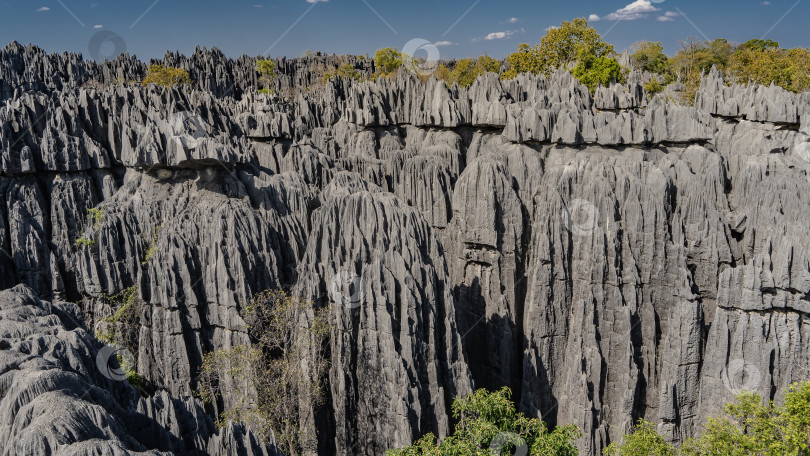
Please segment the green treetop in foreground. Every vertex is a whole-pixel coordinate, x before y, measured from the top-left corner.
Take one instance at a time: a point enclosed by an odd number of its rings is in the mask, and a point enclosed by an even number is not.
[[[654,424],[641,419],[632,432],[606,448],[604,455],[610,456],[810,456],[810,381],[791,385],[785,392],[783,407],[752,393],[739,394],[736,404],[726,404],[723,417],[707,419],[703,433],[697,438],[690,438],[679,448],[667,442],[657,431]],[[456,398],[452,406],[453,417],[457,422],[454,433],[437,444],[434,434],[426,435],[409,447],[388,452],[388,456],[441,456],[460,455],[487,456],[495,454],[522,454],[532,456],[573,456],[578,454],[574,441],[582,435],[579,429],[572,425],[560,426],[550,433],[542,420],[529,418],[517,412],[508,387],[492,393],[482,389],[467,396]]]
[[[536,419],[528,418],[516,411],[515,405],[511,400],[511,392],[507,387],[492,393],[481,389],[467,396],[454,399],[452,407],[453,418],[458,421],[454,433],[437,445],[434,434],[427,434],[410,447],[398,450],[389,451],[387,456],[443,456],[458,455],[489,456],[495,454],[514,454],[521,446],[527,450],[529,455],[556,456],[577,456],[577,449],[574,445],[574,440],[582,434],[574,425],[561,426],[550,433],[543,421]]]
[[[724,416],[719,418],[709,418],[700,437],[689,439],[679,448],[667,444],[651,423],[641,420],[630,435],[625,436],[621,443],[610,445],[604,453],[608,456],[635,456],[639,455],[666,456],[805,456],[810,455],[810,381],[791,385],[785,392],[783,407],[752,393],[743,393],[739,395],[735,404],[727,404],[724,408]]]

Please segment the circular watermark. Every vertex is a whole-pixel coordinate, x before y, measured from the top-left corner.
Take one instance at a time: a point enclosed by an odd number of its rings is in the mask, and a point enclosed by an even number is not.
[[[90,55],[96,62],[100,62],[106,60],[114,58],[121,54],[126,52],[127,48],[125,40],[119,35],[111,31],[105,30],[101,30],[92,36],[88,44],[88,50]]]
[[[332,301],[351,309],[360,307],[364,299],[365,289],[363,279],[355,273],[350,271],[343,270],[334,275],[330,281],[328,286],[329,296]]]
[[[576,235],[582,236],[591,234],[598,227],[599,211],[597,207],[588,201],[583,199],[575,199],[565,207],[562,213],[562,219],[564,227]]]
[[[722,380],[727,390],[735,395],[738,395],[744,392],[755,392],[759,385],[761,380],[761,372],[755,365],[748,363],[741,359],[735,359],[728,363],[722,371]]]
[[[440,53],[437,46],[431,42],[427,40],[419,38],[415,38],[407,42],[403,48],[402,52],[403,64],[407,69],[420,75],[425,76],[432,74],[437,67],[440,57]],[[417,56],[420,51],[424,52],[426,55],[425,57]]]
[[[121,347],[114,347],[107,344],[98,351],[96,358],[96,365],[102,375],[109,379],[116,381],[122,381],[127,379],[127,370],[135,367],[135,359],[131,352],[125,348]]]
[[[491,455],[500,456],[524,456],[528,455],[528,447],[524,439],[518,434],[510,432],[501,432],[493,438],[489,447]]]
[[[169,126],[170,124],[172,138],[180,142],[188,149],[193,149],[197,147],[207,135],[207,131],[206,124],[200,116],[194,113],[187,111],[181,111],[171,115],[169,119]]]

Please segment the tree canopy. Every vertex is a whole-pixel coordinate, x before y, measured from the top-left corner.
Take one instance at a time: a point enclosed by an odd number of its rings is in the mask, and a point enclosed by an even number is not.
[[[378,72],[384,75],[389,75],[397,71],[403,64],[403,57],[397,48],[386,48],[378,49],[375,54],[374,62]]]
[[[701,435],[696,438],[687,439],[680,448],[668,444],[651,423],[641,420],[631,433],[625,436],[621,442],[611,444],[605,451],[606,456],[639,456],[643,455],[666,456],[745,456],[749,455],[772,456],[805,456],[810,454],[810,381],[791,385],[785,392],[783,406],[777,406],[772,400],[765,400],[757,394],[748,392],[738,395],[737,402],[724,406],[724,416],[717,418],[709,418]]]
[[[578,452],[573,440],[582,435],[574,425],[561,426],[550,433],[543,421],[526,417],[517,411],[511,399],[511,392],[507,387],[494,392],[480,389],[467,396],[456,398],[452,406],[453,417],[457,422],[454,433],[437,445],[434,434],[428,434],[409,447],[402,449],[389,451],[387,456],[445,456],[456,455],[489,456],[493,454],[513,454],[520,449],[520,454],[527,454],[533,456],[576,456]]]
[[[565,21],[558,27],[550,27],[542,38],[539,44],[532,46],[528,44],[520,44],[517,52],[506,57],[509,68],[504,74],[504,79],[510,79],[524,72],[549,75],[556,69],[565,68],[583,54],[598,58],[607,57],[615,52],[613,46],[605,42],[597,31],[589,25],[585,18],[578,18],[571,21]]]
[[[169,87],[179,84],[189,84],[191,81],[188,71],[181,68],[167,67],[163,65],[151,65],[146,78],[142,81],[142,85],[155,84],[165,87]]]

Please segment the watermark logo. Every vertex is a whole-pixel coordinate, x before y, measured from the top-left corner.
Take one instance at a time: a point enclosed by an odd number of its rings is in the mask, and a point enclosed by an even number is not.
[[[724,369],[722,373],[722,379],[725,386],[728,391],[735,395],[745,392],[755,392],[759,385],[761,380],[761,372],[754,364],[746,363],[741,359],[734,359]]]
[[[135,366],[135,359],[131,352],[125,348],[121,347],[115,347],[106,345],[98,351],[96,358],[96,365],[102,375],[109,379],[116,381],[122,381],[127,379],[127,370]]]
[[[437,67],[440,57],[440,53],[437,46],[431,42],[427,40],[419,38],[415,38],[407,42],[403,48],[402,53],[404,66],[409,70],[423,76],[427,76],[433,73]],[[424,57],[416,55],[422,51],[427,55]]]
[[[524,456],[528,455],[528,448],[524,439],[518,434],[510,432],[501,432],[492,439],[490,446],[490,454],[497,456],[504,456],[508,455],[513,456]]]
[[[351,309],[360,307],[364,299],[365,291],[364,282],[361,277],[354,272],[343,270],[333,276],[328,285],[328,289],[330,300]]]
[[[101,62],[105,60],[112,59],[123,53],[125,53],[127,49],[126,43],[122,37],[112,31],[102,30],[92,36],[88,44],[89,55],[97,62]]]
[[[583,199],[575,199],[565,207],[562,213],[562,221],[565,228],[576,235],[583,236],[592,234],[598,226],[599,214],[598,208],[588,201]]]

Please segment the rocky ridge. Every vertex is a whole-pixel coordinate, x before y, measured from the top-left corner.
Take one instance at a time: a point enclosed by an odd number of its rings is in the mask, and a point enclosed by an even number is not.
[[[774,87],[725,85],[717,71],[705,77],[694,108],[675,105],[660,95],[650,99],[635,74],[628,84],[598,89],[594,96],[567,73],[502,81],[495,74],[482,75],[470,88],[448,87],[433,78],[425,82],[406,72],[372,82],[329,81],[320,89],[284,99],[257,94],[251,58],[228,59],[217,51],[199,50],[188,57],[168,53],[163,62],[187,68],[196,83],[185,88],[128,87],[82,88],[87,79],[138,78],[147,65],[127,57],[100,64],[13,44],[0,51],[0,85],[5,101],[0,110],[0,246],[0,285],[8,289],[0,303],[5,313],[23,299],[31,309],[49,307],[40,299],[78,302],[81,327],[91,328],[112,311],[105,298],[135,286],[139,308],[137,371],[159,391],[125,413],[138,413],[185,443],[176,446],[144,440],[97,414],[91,421],[103,434],[82,434],[85,425],[71,420],[76,446],[85,442],[136,451],[252,447],[254,437],[237,427],[216,432],[191,399],[203,353],[249,342],[240,311],[255,292],[282,287],[330,308],[329,396],[323,412],[305,420],[318,431],[320,454],[374,454],[408,443],[428,431],[443,436],[453,427],[448,409],[453,397],[475,388],[511,386],[522,411],[554,424],[575,423],[585,432],[578,444],[584,454],[597,454],[640,417],[655,422],[670,441],[681,441],[742,388],[779,400],[777,392],[791,382],[810,378],[810,268],[806,214],[810,213],[810,98]],[[312,57],[281,62],[279,84],[305,88],[313,80]],[[184,437],[155,401],[206,422],[198,437]],[[124,404],[138,398],[125,384],[89,379]],[[62,352],[54,352],[61,372],[77,371]],[[21,435],[4,434],[5,449],[28,441]]]

